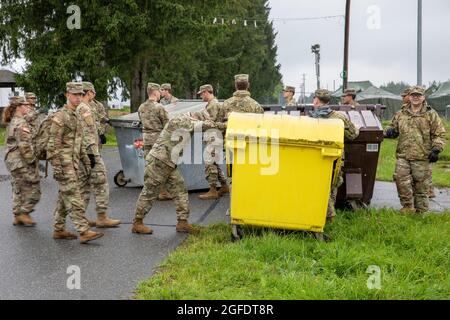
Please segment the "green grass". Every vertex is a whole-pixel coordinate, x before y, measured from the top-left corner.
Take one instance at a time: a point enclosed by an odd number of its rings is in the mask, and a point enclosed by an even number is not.
[[[215,225],[204,229],[198,236],[190,236],[185,243],[165,260],[152,278],[139,284],[136,293],[138,299],[275,299],[450,299],[450,249],[448,245],[450,238],[450,214],[418,216],[402,216],[392,210],[370,211],[372,212],[341,213],[331,226],[327,226],[326,231],[333,239],[328,243],[318,242],[306,233],[283,233],[275,231],[245,228],[245,238],[239,242],[230,242],[230,227],[224,224]],[[381,268],[381,290],[368,290],[367,285],[368,275],[367,270],[372,264]]]
[[[0,126],[0,146],[4,146],[5,144],[5,133],[6,129],[5,128]]]
[[[106,133],[107,140],[106,147],[117,147],[117,141],[114,128],[110,126],[108,126]]]
[[[386,181],[393,181],[393,175],[395,168],[396,159],[395,157],[397,142],[397,140],[385,139],[381,145],[380,156],[377,171],[377,180]],[[444,150],[440,155],[440,159],[437,163],[433,165],[433,185],[437,187],[450,187],[450,121],[444,121],[447,133],[447,144]],[[385,127],[388,123],[388,122],[382,123]]]

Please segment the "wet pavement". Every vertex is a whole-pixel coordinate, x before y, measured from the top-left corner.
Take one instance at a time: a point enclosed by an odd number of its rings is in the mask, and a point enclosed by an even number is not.
[[[114,174],[121,169],[119,156],[116,149],[104,149],[104,159],[107,167],[110,186],[110,215],[115,218],[120,218],[125,223],[119,228],[102,230],[106,236],[87,245],[80,245],[78,241],[52,240],[52,231],[53,213],[57,196],[57,187],[52,178],[43,179],[41,183],[43,196],[32,217],[39,223],[35,228],[12,227],[11,202],[11,188],[8,175],[2,160],[0,164],[0,299],[131,299],[138,282],[150,277],[162,260],[184,240],[186,236],[175,232],[176,215],[173,202],[157,202],[145,221],[155,230],[154,234],[147,236],[131,234],[131,223],[137,199],[141,189],[132,187],[118,188],[113,183]],[[191,222],[205,225],[218,222],[228,221],[226,214],[229,204],[229,196],[224,197],[217,201],[202,201],[197,198],[198,194],[190,194]],[[372,206],[378,208],[387,207],[400,208],[394,183],[377,182]],[[450,192],[448,188],[437,191],[437,198],[431,202],[431,210],[436,211],[450,210]],[[67,283],[72,277],[71,265],[80,269],[81,289],[68,289]],[[88,211],[88,216],[94,218],[94,212],[92,204]],[[73,226],[68,218],[68,229],[74,231]],[[4,148],[0,148],[0,158],[4,158]]]

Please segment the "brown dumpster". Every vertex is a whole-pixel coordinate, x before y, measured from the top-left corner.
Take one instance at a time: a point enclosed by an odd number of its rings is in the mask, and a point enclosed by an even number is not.
[[[339,189],[336,204],[337,208],[350,208],[355,209],[368,206],[370,204],[373,194],[381,142],[383,141],[383,129],[380,121],[385,107],[381,105],[362,105],[353,110],[350,106],[332,105],[331,108],[342,113],[348,118],[359,128],[360,132],[358,138],[353,141],[345,141],[345,158],[343,171],[344,183]],[[283,108],[277,105],[268,105],[263,107],[267,113],[284,114],[289,114],[295,116],[303,115],[313,108],[311,105]]]

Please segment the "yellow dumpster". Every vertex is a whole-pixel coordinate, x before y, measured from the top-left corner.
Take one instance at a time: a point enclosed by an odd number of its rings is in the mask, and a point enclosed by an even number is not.
[[[231,164],[232,186],[230,213],[234,237],[241,237],[240,225],[248,225],[293,230],[311,231],[321,233],[325,225],[327,208],[331,185],[338,176],[344,144],[344,123],[337,119],[321,119],[284,115],[232,113],[229,117],[226,138],[227,163]]]

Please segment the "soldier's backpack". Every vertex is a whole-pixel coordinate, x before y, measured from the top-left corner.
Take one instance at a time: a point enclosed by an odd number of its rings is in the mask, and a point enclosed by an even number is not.
[[[51,128],[53,115],[48,115],[42,122],[39,127],[35,140],[35,149],[36,157],[40,160],[47,160],[47,145],[49,140],[50,134],[50,130]]]

